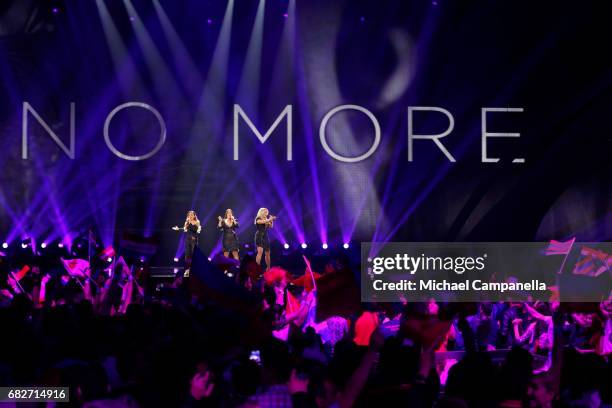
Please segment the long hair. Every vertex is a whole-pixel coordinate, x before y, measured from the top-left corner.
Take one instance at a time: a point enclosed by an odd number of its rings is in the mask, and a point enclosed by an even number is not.
[[[188,211],[184,226],[185,230],[188,226],[189,222],[189,215],[192,214],[193,214],[195,221],[195,226],[196,224],[199,228],[200,226],[200,222],[195,211],[191,210],[189,211]]]
[[[255,218],[254,223],[257,224],[257,220],[265,217],[264,214],[265,212],[269,212],[267,208],[262,207],[262,208],[259,209]]]
[[[228,215],[228,213],[231,213],[234,223],[237,225],[238,221],[236,217],[234,216],[233,212],[234,211],[229,208],[227,209],[226,210],[224,214],[223,221],[224,222],[226,222]]]

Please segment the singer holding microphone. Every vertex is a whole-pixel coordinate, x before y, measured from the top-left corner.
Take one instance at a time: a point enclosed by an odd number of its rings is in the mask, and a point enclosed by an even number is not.
[[[270,242],[268,234],[268,229],[273,227],[273,221],[277,218],[269,214],[269,210],[266,208],[260,208],[255,219],[256,230],[255,237],[255,243],[257,251],[256,260],[257,264],[261,265],[262,254],[265,254],[266,270],[270,269],[271,265],[270,246]]]
[[[232,209],[227,209],[223,217],[219,216],[218,219],[218,227],[222,232],[222,248],[224,256],[228,257],[230,253],[233,259],[239,260],[239,243],[236,231],[239,226],[238,220],[234,217]]]
[[[201,224],[194,210],[188,211],[186,219],[182,229],[175,225],[172,229],[176,231],[182,230],[186,234],[185,241],[185,248],[184,252],[185,260],[185,270],[184,277],[189,277],[189,272],[194,251],[198,243],[198,237],[202,229]]]

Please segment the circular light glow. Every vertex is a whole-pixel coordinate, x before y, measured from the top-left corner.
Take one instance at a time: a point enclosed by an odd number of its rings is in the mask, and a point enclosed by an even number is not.
[[[25,249],[26,248],[28,247],[28,244],[24,243],[23,244],[22,242],[21,247]]]
[[[306,243],[302,243],[301,246],[301,248],[306,249],[307,248],[307,244]]]
[[[343,246],[344,249],[348,249],[349,248],[349,244],[348,243],[344,243]]]
[[[58,242],[58,247],[61,248],[65,247],[64,246],[64,244],[60,242],[59,244]]]
[[[289,249],[289,247],[290,247],[288,243],[286,243],[283,245],[284,249]]]
[[[108,263],[112,262],[112,257],[108,257],[107,260],[107,262],[110,262]]]
[[[5,241],[2,245],[2,246],[4,249],[8,248],[8,243],[6,242]]]
[[[207,261],[211,261],[212,260],[211,257],[206,258],[209,260]]]
[[[47,247],[47,245],[44,241],[41,245],[41,249],[42,247],[43,249]]]
[[[177,257],[175,257],[173,258],[174,262],[179,262],[179,258]]]
[[[323,243],[322,246],[323,249],[328,249],[328,244],[327,243]]]

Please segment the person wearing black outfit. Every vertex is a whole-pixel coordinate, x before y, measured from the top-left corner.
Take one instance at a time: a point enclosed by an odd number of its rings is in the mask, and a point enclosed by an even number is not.
[[[218,227],[222,232],[222,248],[224,256],[227,257],[230,255],[237,260],[239,260],[239,243],[236,230],[239,226],[237,219],[235,218],[231,209],[227,209],[225,212],[224,217],[218,217]]]
[[[262,256],[265,252],[266,271],[270,269],[271,265],[270,246],[270,242],[268,234],[268,229],[273,227],[273,222],[277,217],[269,215],[269,210],[266,208],[260,208],[255,219],[256,230],[255,237],[255,245],[257,250],[256,261],[258,265],[260,265]]]
[[[189,277],[189,272],[194,251],[198,243],[198,237],[202,228],[195,211],[191,210],[187,214],[186,220],[182,229],[184,233],[186,233],[184,254],[185,258],[185,270],[184,277]],[[173,230],[179,231],[181,230],[178,226],[174,226]]]

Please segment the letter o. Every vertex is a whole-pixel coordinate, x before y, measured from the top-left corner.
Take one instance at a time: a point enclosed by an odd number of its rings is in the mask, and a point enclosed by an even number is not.
[[[327,112],[321,123],[319,132],[321,143],[325,151],[333,158],[339,161],[350,163],[358,162],[366,159],[374,153],[380,144],[381,134],[380,126],[375,116],[367,109],[358,105],[352,105],[341,105],[334,108]],[[346,157],[339,155],[332,150],[326,141],[325,130],[328,122],[332,116],[343,110],[356,110],[365,114],[371,120],[374,125],[375,131],[375,138],[374,142],[368,151],[360,156],[352,157]]]
[[[166,140],[166,134],[167,132],[165,123],[160,113],[153,107],[147,104],[139,102],[127,102],[116,107],[110,112],[105,121],[104,126],[104,140],[109,149],[117,156],[125,160],[134,161],[146,160],[156,154],[162,147]],[[139,107],[152,112],[160,124],[161,133],[160,134],[161,138],[153,150],[144,155],[138,156],[133,156],[127,155],[119,151],[112,143],[109,136],[109,128],[112,118],[121,110],[128,107]]]

